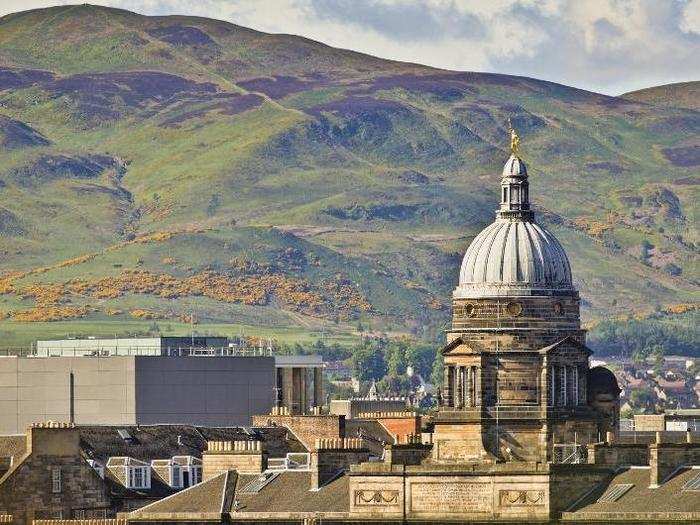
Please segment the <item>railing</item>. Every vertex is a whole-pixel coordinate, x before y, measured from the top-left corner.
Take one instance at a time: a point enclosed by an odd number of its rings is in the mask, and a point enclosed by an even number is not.
[[[94,357],[99,358],[117,356],[154,356],[187,357],[268,357],[274,356],[273,348],[265,347],[261,348],[221,347],[198,347],[194,346],[169,348],[153,347],[109,347],[101,346],[96,348],[84,347],[44,347],[39,349],[23,347],[0,348],[0,356],[35,357]]]
[[[615,438],[615,443],[626,444],[650,444],[656,442],[656,431],[621,431]],[[668,431],[660,431],[660,436],[663,443],[685,443],[687,439],[687,431]],[[691,439],[695,442],[700,442],[700,427],[697,431],[691,431]]]
[[[543,406],[535,405],[486,406],[482,406],[459,408],[442,406],[435,417],[440,420],[445,421],[457,421],[478,419],[482,418],[518,420],[569,417],[580,415],[585,415],[590,409],[584,405],[573,406]]]
[[[271,471],[302,470],[308,470],[310,466],[310,453],[287,453],[286,457],[282,458],[269,458],[267,468]]]
[[[587,446],[579,444],[554,444],[552,448],[552,462],[562,464],[574,464],[587,463]]]

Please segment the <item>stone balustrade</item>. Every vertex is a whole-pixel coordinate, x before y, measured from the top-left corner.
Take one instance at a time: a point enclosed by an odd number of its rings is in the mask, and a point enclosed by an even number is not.
[[[315,450],[362,450],[367,448],[362,438],[320,438],[315,440]]]
[[[356,416],[360,419],[378,419],[401,418],[413,418],[417,416],[416,412],[408,411],[398,411],[394,412],[363,412]]]
[[[76,424],[69,422],[45,421],[47,422],[41,422],[33,423],[29,428],[50,428],[55,429],[74,428]]]

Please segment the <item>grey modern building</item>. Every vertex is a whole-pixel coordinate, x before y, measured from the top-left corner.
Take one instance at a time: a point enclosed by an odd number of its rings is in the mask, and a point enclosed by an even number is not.
[[[0,357],[0,435],[22,432],[32,423],[50,420],[73,421],[77,424],[143,425],[164,423],[215,426],[249,425],[253,414],[268,413],[273,405],[276,391],[276,370],[274,357],[191,356],[185,357],[112,355],[108,357],[15,357]]]
[[[105,355],[122,356],[146,355],[157,356],[173,356],[194,355],[205,352],[222,354],[233,353],[234,349],[226,337],[199,336],[183,337],[163,336],[159,337],[111,338],[95,338],[48,340],[40,340],[36,342],[36,356],[43,357],[70,356],[71,357]]]

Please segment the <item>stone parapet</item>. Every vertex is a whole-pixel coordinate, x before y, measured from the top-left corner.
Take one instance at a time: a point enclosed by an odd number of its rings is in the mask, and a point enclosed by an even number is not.
[[[421,462],[429,457],[432,449],[432,445],[425,445],[418,441],[409,443],[389,445],[385,446],[384,451],[384,462],[391,464],[414,465],[419,465]]]
[[[211,453],[214,452],[229,453],[233,452],[254,454],[258,453],[262,453],[262,442],[255,440],[237,440],[233,441],[207,441],[207,452]]]
[[[315,440],[314,447],[315,450],[366,450],[367,447],[362,438],[320,438]]]
[[[562,512],[560,521],[563,523],[593,523],[595,524],[624,523],[651,524],[656,523],[700,523],[700,512]]]
[[[621,466],[642,466],[649,465],[649,450],[648,445],[644,444],[601,443],[595,443],[587,445],[588,463],[593,465],[614,467]]]
[[[209,441],[207,449],[202,455],[202,468],[203,480],[207,480],[229,470],[234,470],[242,474],[258,474],[267,469],[267,454],[263,452],[262,442],[239,440],[237,441]]]
[[[311,489],[316,490],[342,472],[349,470],[353,465],[369,461],[369,450],[362,439],[357,438],[345,439],[317,439],[310,455]]]
[[[397,411],[393,412],[386,411],[382,412],[363,412],[357,415],[357,418],[362,419],[390,419],[412,418],[419,417],[415,412],[409,411]]]
[[[674,472],[680,468],[695,465],[700,465],[700,443],[651,443],[649,447],[650,487],[658,487]]]
[[[127,525],[128,520],[123,518],[118,518],[114,519],[33,519],[33,525]]]

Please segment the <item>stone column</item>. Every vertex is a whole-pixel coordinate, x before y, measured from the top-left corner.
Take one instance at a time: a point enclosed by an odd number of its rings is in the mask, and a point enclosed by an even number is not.
[[[568,367],[568,375],[570,379],[570,394],[571,392],[569,404],[573,406],[578,405],[578,369],[573,366]]]
[[[315,367],[313,370],[313,402],[314,406],[322,406],[324,402],[323,397],[323,369],[320,367]]]
[[[474,407],[474,401],[473,382],[474,380],[473,367],[469,366],[466,370],[467,375],[466,380],[466,406],[470,407]]]
[[[452,366],[444,366],[445,380],[445,397],[444,404],[449,407],[454,406],[454,391],[453,393],[454,387],[453,382],[454,376],[452,370]]]
[[[302,398],[302,382],[301,373],[302,369],[298,368],[292,368],[293,395],[292,400],[292,404],[289,411],[293,414],[299,414],[303,413]]]
[[[290,413],[292,413],[294,393],[293,380],[293,368],[289,367],[286,367],[282,369],[281,379],[282,377],[282,383],[279,387],[282,393],[282,405],[286,407],[290,410]]]
[[[475,394],[474,396],[475,406],[482,406],[482,387],[481,383],[482,383],[481,379],[482,371],[480,365],[475,368],[475,382],[474,380],[475,388]]]
[[[300,384],[300,390],[299,394],[300,402],[300,413],[303,414],[307,413],[308,409],[308,385],[307,381],[308,375],[308,369],[304,368],[299,368]]]
[[[455,408],[462,408],[464,405],[464,401],[462,398],[463,387],[462,382],[462,366],[455,366],[454,369],[455,377],[454,381],[455,389]]]
[[[543,360],[540,372],[539,384],[539,388],[538,392],[539,396],[539,404],[542,408],[548,406],[548,399],[549,391],[547,357],[545,356]]]

